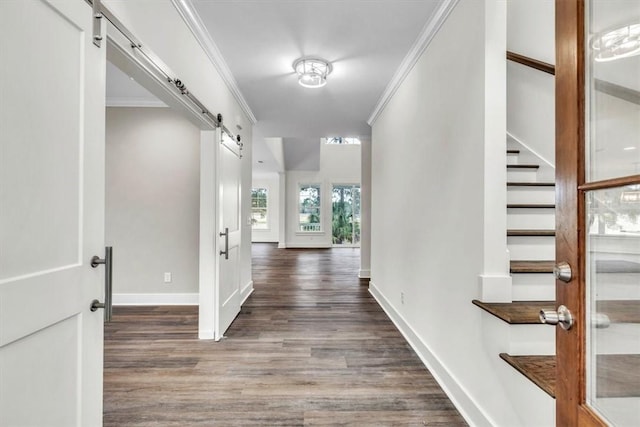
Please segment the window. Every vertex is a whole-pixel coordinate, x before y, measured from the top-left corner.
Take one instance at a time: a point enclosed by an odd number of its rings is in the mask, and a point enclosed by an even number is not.
[[[268,229],[268,215],[267,188],[252,188],[251,205],[251,220],[253,229]]]
[[[361,143],[359,139],[360,138],[340,137],[332,137],[326,139],[326,144],[341,145],[360,145]]]
[[[300,185],[299,196],[299,231],[310,232],[317,232],[321,231],[320,210],[320,185],[305,185]]]

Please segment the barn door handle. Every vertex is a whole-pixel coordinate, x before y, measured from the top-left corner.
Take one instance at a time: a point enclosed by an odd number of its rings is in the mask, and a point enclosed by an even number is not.
[[[220,255],[224,255],[225,256],[225,260],[228,260],[229,256],[229,228],[227,227],[224,232],[219,233],[221,237],[224,236],[225,238],[225,247],[224,251],[220,251]]]
[[[113,253],[111,245],[105,248],[105,258],[103,259],[98,256],[93,256],[91,260],[91,267],[96,268],[100,265],[105,264],[105,302],[101,303],[96,299],[92,301],[90,309],[94,312],[101,308],[105,310],[104,317],[106,322],[110,322],[112,318],[112,273]]]

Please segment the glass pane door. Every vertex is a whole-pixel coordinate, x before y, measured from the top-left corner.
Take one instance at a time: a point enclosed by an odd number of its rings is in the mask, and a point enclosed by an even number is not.
[[[360,189],[359,185],[334,185],[332,191],[332,240],[334,245],[359,246],[360,242]]]
[[[585,204],[585,283],[586,305],[586,404],[613,426],[640,426],[640,176],[640,59],[640,0],[589,0],[586,10],[586,127],[585,172],[586,184],[582,186]]]

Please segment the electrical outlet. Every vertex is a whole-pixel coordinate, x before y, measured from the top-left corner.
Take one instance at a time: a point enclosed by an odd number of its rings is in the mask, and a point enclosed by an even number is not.
[[[404,292],[401,292],[401,304],[404,305]]]
[[[164,283],[171,283],[172,281],[172,273],[170,272],[165,272],[164,275]]]

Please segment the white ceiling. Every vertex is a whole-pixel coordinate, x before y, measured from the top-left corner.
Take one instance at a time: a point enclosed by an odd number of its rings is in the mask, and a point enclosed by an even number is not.
[[[282,138],[285,164],[287,170],[313,170],[319,167],[320,138],[329,136],[368,137],[372,132],[367,122],[383,92],[437,7],[442,0],[191,0],[191,6],[199,16],[220,52],[257,121],[253,133],[254,172],[277,171],[280,166],[264,143],[264,138]],[[319,56],[333,63],[333,71],[325,88],[309,89],[299,85],[291,64],[302,56]],[[153,96],[130,80],[113,65],[108,70],[107,98],[127,106],[127,93],[132,104],[150,102]]]
[[[318,168],[319,138],[330,136],[369,136],[371,131],[367,121],[387,85],[439,4],[441,0],[191,0],[192,5],[205,25],[232,73],[241,92],[258,121],[255,127],[254,145],[260,145],[263,137],[283,137],[287,169]],[[324,88],[310,89],[299,86],[291,64],[301,56],[317,56],[331,61],[334,68]],[[253,158],[265,162],[253,167],[264,169],[272,160]],[[257,146],[254,154],[263,153]],[[314,150],[309,148],[313,143],[318,147]]]

